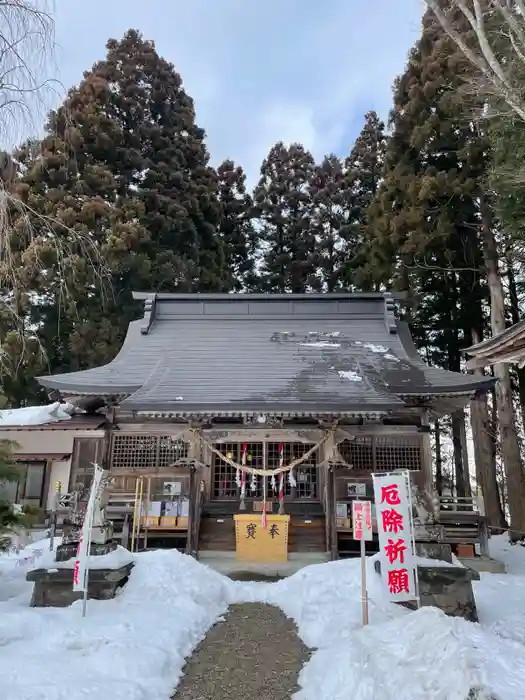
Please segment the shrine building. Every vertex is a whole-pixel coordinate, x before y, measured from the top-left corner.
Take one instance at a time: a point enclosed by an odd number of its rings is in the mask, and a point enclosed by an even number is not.
[[[407,469],[422,488],[433,484],[430,422],[465,407],[472,398],[494,386],[492,379],[442,370],[425,364],[414,346],[408,326],[396,317],[396,298],[391,294],[201,294],[135,293],[134,298],[144,303],[144,317],[131,323],[119,354],[109,364],[92,369],[38,378],[55,399],[80,401],[90,414],[106,416],[102,432],[98,423],[96,437],[78,436],[68,477],[70,490],[79,482],[88,483],[95,459],[114,475],[107,512],[126,544],[132,528],[139,547],[175,547],[196,555],[203,551],[234,552],[237,543],[234,516],[249,515],[259,528],[260,518],[279,514],[288,516],[287,551],[318,553],[320,560],[353,553],[348,505],[356,498],[372,499],[372,473]],[[481,516],[472,504],[448,508],[445,531],[449,541],[455,544],[474,543]],[[459,511],[471,510],[465,520]]]

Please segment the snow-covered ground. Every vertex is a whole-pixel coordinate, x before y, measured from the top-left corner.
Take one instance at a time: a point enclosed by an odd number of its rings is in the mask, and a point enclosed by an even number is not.
[[[302,639],[315,652],[302,671],[296,700],[466,700],[471,687],[484,688],[478,700],[523,700],[525,693],[525,547],[506,545],[504,536],[492,539],[493,555],[505,561],[510,573],[503,575],[483,574],[475,589],[481,621],[480,625],[449,617],[430,607],[412,613],[388,602],[369,560],[370,626],[361,629],[360,573],[358,561],[341,561],[308,567],[289,578],[274,584],[234,582],[177,552],[150,552],[136,556],[136,565],[124,591],[113,601],[88,603],[88,616],[82,619],[80,603],[65,609],[29,609],[31,586],[24,581],[27,568],[45,560],[49,541],[35,542],[17,555],[0,556],[0,696],[2,700],[82,700],[103,697],[109,700],[169,700],[181,676],[186,657],[232,602],[267,602],[278,606],[297,623]]]

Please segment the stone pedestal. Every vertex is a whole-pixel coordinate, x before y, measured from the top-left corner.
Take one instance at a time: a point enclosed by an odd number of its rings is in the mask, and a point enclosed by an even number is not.
[[[418,556],[448,562],[452,564],[452,549],[450,544],[446,544],[434,542],[422,542],[416,541],[416,553]]]
[[[34,582],[33,592],[30,605],[34,607],[67,607],[77,600],[83,599],[83,592],[73,592],[73,569],[38,569],[27,572],[26,580]],[[127,582],[133,563],[117,569],[90,569],[88,583],[88,599],[108,600],[115,597],[116,591]]]
[[[447,615],[462,617],[467,620],[474,622],[478,622],[478,617],[472,584],[472,580],[479,580],[479,573],[471,569],[451,564],[450,566],[417,566],[420,600],[421,606],[434,606],[440,609]],[[381,574],[381,561],[375,560],[374,565],[377,572]],[[416,610],[416,602],[402,603],[406,607]]]
[[[444,526],[437,523],[428,523],[422,524],[415,522],[414,525],[414,535],[416,542],[434,542],[439,543],[443,541],[444,537]]]

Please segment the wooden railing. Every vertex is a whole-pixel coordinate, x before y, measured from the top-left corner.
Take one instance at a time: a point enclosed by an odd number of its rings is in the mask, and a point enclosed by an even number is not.
[[[464,512],[479,513],[479,508],[476,499],[472,497],[442,496],[439,498],[440,506],[440,511],[459,513]]]

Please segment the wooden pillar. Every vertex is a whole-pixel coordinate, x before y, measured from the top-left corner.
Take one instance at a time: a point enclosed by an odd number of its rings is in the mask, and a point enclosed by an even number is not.
[[[46,459],[44,469],[41,494],[39,507],[46,511],[48,504],[48,497],[50,486],[51,474],[52,476],[53,460],[51,459]],[[53,495],[54,496],[56,489],[54,484]]]
[[[430,488],[433,484],[432,456],[429,411],[428,409],[423,409],[421,413],[421,430],[420,434],[421,442],[421,470],[420,485],[423,489]]]
[[[191,555],[197,550],[197,542],[195,542],[197,503],[197,499],[199,490],[197,487],[196,467],[192,465],[190,469],[189,498],[189,509],[188,526],[186,548],[186,554]]]
[[[331,559],[334,560],[338,558],[338,550],[337,533],[335,513],[335,466],[332,464],[327,466],[326,473],[326,524],[327,546],[327,550],[331,555]]]
[[[332,464],[331,471],[331,495],[332,493],[331,504],[330,522],[331,532],[331,550],[332,560],[339,560],[338,536],[337,530],[336,515],[337,489],[337,475],[336,466]]]
[[[188,501],[189,499],[188,525],[186,547],[185,552],[189,555],[196,555],[198,547],[197,537],[198,525],[197,520],[200,514],[198,510],[197,504],[200,499],[200,491],[201,469],[196,467],[195,462],[201,462],[203,447],[202,442],[199,437],[195,432],[190,432],[189,437],[188,458],[195,461],[190,467]]]
[[[335,435],[332,431],[328,436],[324,444],[323,474],[326,486],[325,491],[326,496],[325,501],[325,507],[327,550],[330,553],[333,560],[338,558],[338,548],[336,522],[336,487],[335,466],[333,462],[337,445]]]
[[[201,454],[201,450],[202,444],[200,438],[193,431],[189,433],[188,440],[188,458],[193,459],[200,460]]]
[[[482,515],[480,523],[480,554],[485,557],[490,557],[489,544],[489,530],[488,521],[486,517]]]
[[[109,470],[111,467],[112,443],[113,430],[112,429],[115,422],[115,409],[113,406],[110,410],[110,424],[105,424],[102,452],[99,458],[101,461],[102,468]]]

